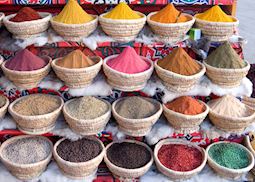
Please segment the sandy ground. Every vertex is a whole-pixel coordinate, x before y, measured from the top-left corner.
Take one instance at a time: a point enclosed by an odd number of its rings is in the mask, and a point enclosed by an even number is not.
[[[244,49],[245,59],[252,63],[255,63],[255,1],[253,0],[238,0],[237,11],[237,16],[240,22],[239,28],[240,32],[240,36],[241,34],[247,41],[248,39],[248,44],[245,45]]]

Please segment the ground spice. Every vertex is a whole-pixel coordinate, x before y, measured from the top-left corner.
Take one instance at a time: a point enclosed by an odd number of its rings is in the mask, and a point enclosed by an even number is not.
[[[0,95],[0,108],[4,106],[6,103],[6,97],[2,95]]]
[[[237,69],[245,67],[246,65],[245,61],[243,61],[233,48],[229,42],[226,42],[224,43],[210,54],[207,58],[206,63],[214,67],[221,68],[233,69]]]
[[[13,105],[13,110],[19,114],[27,116],[32,116],[41,115],[53,112],[54,111],[59,107],[61,103],[60,103],[59,99],[53,96],[44,94],[32,94],[22,99]]]
[[[37,12],[31,8],[29,7],[23,7],[23,9],[22,7],[14,17],[10,19],[10,21],[15,22],[20,22],[29,21],[41,19],[41,17],[38,12]]]
[[[246,117],[250,115],[250,114],[247,110],[247,109],[246,105],[233,96],[231,95],[226,95],[220,98],[216,99],[215,99],[209,102],[208,101],[208,105],[213,112],[223,116],[234,117],[238,118],[241,117]]]
[[[200,151],[194,147],[178,144],[166,144],[168,145],[164,145],[159,149],[158,154],[158,158],[161,163],[166,167],[175,171],[190,171],[200,166],[203,160],[202,155]]]
[[[106,64],[110,67],[117,71],[124,73],[133,74],[142,72],[148,70],[150,67],[150,63],[142,59],[135,51],[133,47],[128,46],[123,50],[121,54],[114,58],[109,60]]]
[[[125,2],[120,2],[117,6],[108,13],[105,15],[104,16],[105,18],[114,19],[137,19],[141,18],[141,16],[130,8]]]
[[[24,50],[19,51],[16,55],[5,63],[5,67],[11,70],[20,71],[31,71],[40,69],[44,67],[48,64],[48,61],[45,60],[35,55],[26,49],[22,49]]]
[[[115,143],[110,146],[107,151],[107,154],[106,154],[109,160],[116,166],[128,169],[133,169],[142,167],[146,165],[151,159],[151,154],[149,150],[145,147],[134,143],[124,142],[120,143]]]
[[[85,55],[81,50],[78,49],[73,51],[67,55],[62,59],[57,61],[56,64],[57,65],[66,68],[71,68],[69,69],[76,68],[83,68],[91,66],[97,63],[95,62]]]
[[[179,11],[176,9],[172,3],[169,4],[161,10],[156,13],[157,14],[152,15],[150,19],[157,22],[164,23],[176,23],[185,22],[189,21],[189,18],[184,15]]]
[[[193,59],[189,56],[183,48],[175,48],[171,53],[164,58],[158,61],[158,65],[163,68],[167,70],[171,71],[178,74],[189,76],[193,75],[201,71],[201,66]]]
[[[79,98],[72,101],[67,105],[67,109],[69,114],[74,117],[78,119],[94,119],[101,116],[107,112],[108,110],[109,109],[107,104],[103,101],[94,97],[90,96],[86,96]]]
[[[93,20],[94,18],[90,15],[85,12],[82,8],[77,1],[78,0],[68,0],[68,2],[63,9],[58,15],[53,18],[54,21],[59,22],[66,24],[81,24],[89,22]]]
[[[165,106],[169,109],[174,111],[180,113],[187,115],[196,115],[201,113],[205,111],[205,106],[197,100],[189,96],[182,96],[172,101],[165,104]]]
[[[208,10],[203,13],[197,14],[196,17],[197,18],[199,19],[208,21],[213,22],[234,22],[234,19],[230,16],[225,13],[218,5],[216,5],[212,7]]]
[[[222,166],[232,169],[240,169],[244,168],[248,166],[250,162],[249,163],[249,158],[248,154],[243,148],[239,147],[232,143],[220,143],[211,147],[208,153],[211,158],[217,163]]]
[[[102,149],[102,147],[99,142],[91,138],[85,138],[75,141],[71,141],[67,139],[63,141],[58,145],[56,150],[58,155],[63,159],[67,161],[74,162],[85,162],[90,160],[96,157],[101,153]]]
[[[156,105],[152,102],[142,97],[137,96],[133,96],[131,97],[127,97],[117,103],[115,107],[116,112],[121,116],[125,118],[134,119],[140,119],[149,117],[156,113],[158,109]]]
[[[2,151],[3,157],[14,163],[19,164],[30,164],[34,163],[39,162],[45,159],[49,156],[51,152],[51,148],[50,144],[43,139],[38,137],[31,137],[29,138],[23,138],[19,139],[12,143],[6,146]]]

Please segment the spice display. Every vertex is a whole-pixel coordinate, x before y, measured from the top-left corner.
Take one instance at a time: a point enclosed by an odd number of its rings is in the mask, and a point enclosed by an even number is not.
[[[176,48],[168,55],[164,58],[160,60],[159,60],[157,64],[164,69],[171,71],[175,73],[187,76],[189,76],[193,75],[197,73],[201,70],[201,66],[193,59],[188,55],[184,49],[180,47],[181,48]]]
[[[247,152],[242,148],[237,146],[237,145],[230,143],[218,143],[220,144],[213,145],[210,149],[208,153],[211,158],[217,163],[222,166],[232,169],[240,169],[244,168],[248,166],[250,162],[249,161],[249,157]]]
[[[135,51],[133,47],[128,46],[123,50],[121,54],[120,54],[116,57],[107,61],[107,65],[117,71],[124,73],[133,74],[142,72],[148,70],[150,67],[150,63],[142,59]]]
[[[74,117],[78,119],[94,119],[101,116],[107,112],[108,110],[109,109],[107,104],[103,101],[94,97],[90,96],[86,96],[79,98],[72,101],[67,105],[67,109],[69,114]]]
[[[81,50],[78,49],[73,51],[67,55],[62,59],[57,61],[56,64],[57,65],[66,68],[71,68],[69,69],[76,68],[83,68],[91,66],[97,63],[95,62],[85,55]]]
[[[105,18],[114,19],[137,19],[141,18],[141,16],[130,8],[125,2],[120,2],[117,6],[108,13],[105,15],[104,16]]]
[[[185,22],[189,21],[189,18],[184,15],[179,11],[175,8],[173,4],[168,4],[168,5],[158,12],[156,14],[152,15],[150,19],[157,22],[164,23],[176,23]]]
[[[0,96],[0,108],[4,106],[6,102],[6,100],[5,96],[1,95]]]
[[[29,21],[41,19],[41,17],[38,12],[37,12],[31,8],[29,7],[25,7],[21,8],[15,16],[10,19],[10,21],[15,22],[20,22]]]
[[[3,157],[14,163],[19,164],[30,164],[34,163],[39,162],[45,159],[49,156],[51,151],[51,147],[50,144],[43,139],[38,137],[31,137],[27,138],[22,138],[18,139],[12,143],[11,143],[4,148],[2,152]]]
[[[26,49],[19,51],[16,55],[5,63],[5,67],[11,70],[18,71],[31,71],[40,69],[46,66],[48,63],[47,61],[35,55]]]
[[[215,99],[209,102],[208,101],[208,105],[213,112],[223,116],[234,117],[238,118],[241,117],[246,117],[250,115],[250,114],[247,110],[247,109],[246,105],[233,96],[231,95],[226,95],[220,98],[216,99]]]
[[[220,68],[235,69],[239,69],[245,67],[246,65],[245,61],[243,61],[233,48],[229,42],[226,42],[224,43],[210,54],[207,58],[206,63],[214,67]]]
[[[234,19],[230,16],[225,13],[218,5],[216,5],[212,7],[208,10],[203,13],[197,14],[196,17],[197,18],[199,19],[208,21],[213,22],[234,22]]]
[[[145,147],[134,143],[124,142],[120,143],[115,143],[110,146],[107,151],[107,154],[106,154],[110,162],[111,161],[116,166],[128,169],[133,169],[142,167],[146,165],[151,159],[151,154],[149,150]]]
[[[157,105],[150,101],[138,96],[134,96],[130,97],[127,97],[117,103],[115,107],[116,112],[121,116],[125,118],[134,119],[140,119],[149,117],[156,113],[158,109],[157,106]]]
[[[58,108],[59,108],[60,104],[61,104],[59,99],[53,96],[44,94],[34,94],[27,96],[19,101],[13,105],[13,110],[19,114],[27,116],[32,116],[41,115],[53,112],[54,111]]]
[[[100,143],[93,139],[88,138],[84,138],[76,141],[71,141],[67,139],[63,141],[58,145],[56,150],[58,155],[63,159],[67,161],[74,162],[85,162],[90,160],[98,156],[102,150],[102,145],[101,147]]]
[[[158,154],[158,158],[161,163],[166,167],[175,171],[190,171],[200,166],[203,160],[202,155],[202,154],[199,150],[194,147],[178,144],[166,144],[168,145],[164,145],[159,149]]]
[[[195,99],[189,96],[182,96],[172,101],[165,104],[165,105],[167,108],[176,112],[188,115],[196,115],[201,113],[205,111],[205,107],[202,103]]]
[[[53,18],[54,21],[67,24],[81,24],[89,22],[93,20],[94,18],[90,15],[85,12],[82,8],[77,1],[78,0],[68,0],[68,2],[63,9],[58,15]]]

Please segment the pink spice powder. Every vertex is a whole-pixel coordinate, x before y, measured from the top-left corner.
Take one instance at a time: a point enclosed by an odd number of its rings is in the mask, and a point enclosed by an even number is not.
[[[133,74],[143,72],[149,69],[151,65],[150,64],[150,63],[142,59],[135,51],[132,47],[126,47],[121,54],[120,54],[116,57],[112,59],[108,60],[106,64],[113,69],[120,72],[124,73]]]

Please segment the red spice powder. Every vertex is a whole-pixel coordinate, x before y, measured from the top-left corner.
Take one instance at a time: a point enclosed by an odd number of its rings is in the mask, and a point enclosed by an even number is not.
[[[31,8],[29,7],[25,7],[21,9],[20,9],[16,15],[12,18],[11,17],[10,21],[17,22],[30,21],[34,20],[41,19],[41,17],[38,12],[37,12]]]
[[[193,147],[190,147],[186,145],[176,144],[167,144],[169,145],[164,145],[159,149],[158,154],[159,161],[166,167],[175,171],[190,171],[196,168],[201,165],[202,161],[202,156],[201,152],[197,149]]]

